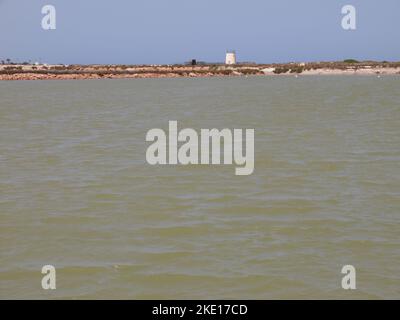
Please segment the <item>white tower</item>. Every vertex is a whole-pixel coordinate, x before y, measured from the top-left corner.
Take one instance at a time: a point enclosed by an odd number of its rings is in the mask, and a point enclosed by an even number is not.
[[[232,65],[236,64],[236,52],[234,51],[227,51],[226,54],[226,59],[225,64],[228,65]]]

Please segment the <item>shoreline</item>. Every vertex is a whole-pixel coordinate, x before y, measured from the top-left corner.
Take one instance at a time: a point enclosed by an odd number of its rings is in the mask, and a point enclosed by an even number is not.
[[[248,64],[226,65],[221,64],[199,65],[146,65],[138,66],[134,65],[130,66],[126,65],[46,65],[14,64],[0,65],[0,81],[37,80],[73,80],[96,79],[129,79],[152,78],[197,78],[220,77],[261,76],[270,76],[329,75],[400,75],[400,62],[315,62],[313,63],[260,64]]]

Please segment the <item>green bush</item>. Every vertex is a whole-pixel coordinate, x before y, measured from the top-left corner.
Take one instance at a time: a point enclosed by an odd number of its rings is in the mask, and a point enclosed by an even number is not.
[[[290,71],[290,69],[286,67],[278,67],[276,68],[275,68],[274,72],[275,74],[279,74],[286,73]]]
[[[304,70],[304,68],[300,66],[296,67],[295,67],[290,70],[290,73],[302,73]]]
[[[342,62],[347,63],[358,63],[360,62],[354,59],[347,59]]]

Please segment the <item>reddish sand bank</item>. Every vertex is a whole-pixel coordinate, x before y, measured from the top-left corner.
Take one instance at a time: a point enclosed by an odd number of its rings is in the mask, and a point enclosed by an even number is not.
[[[375,75],[400,75],[400,62],[359,62],[355,63],[337,62],[318,62],[316,63],[298,63],[276,64],[248,64],[229,66],[216,64],[192,66],[184,65],[131,66],[121,65],[90,65],[86,66],[80,65],[20,65],[16,64],[6,65],[0,65],[0,80],[57,80],[80,79],[99,79],[144,78],[166,78],[189,77],[210,77],[233,76],[264,75]]]

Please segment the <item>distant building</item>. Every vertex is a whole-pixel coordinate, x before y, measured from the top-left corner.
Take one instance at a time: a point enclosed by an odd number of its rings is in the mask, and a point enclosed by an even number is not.
[[[225,64],[228,65],[232,65],[236,64],[236,52],[234,51],[227,51],[226,53],[226,57]]]
[[[202,65],[210,64],[203,61],[200,61],[196,59],[193,59],[185,62],[184,63],[184,64],[189,66],[189,65],[193,66]]]

